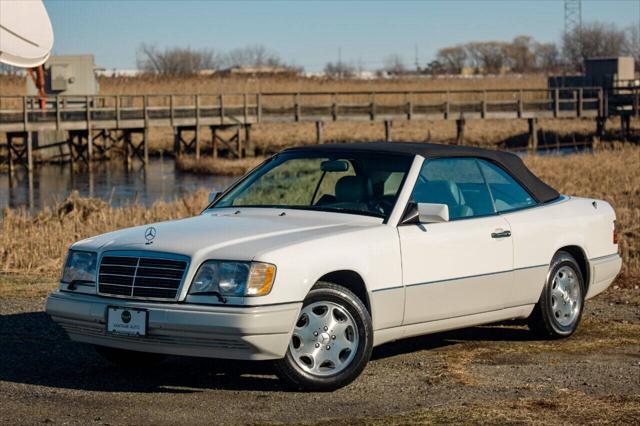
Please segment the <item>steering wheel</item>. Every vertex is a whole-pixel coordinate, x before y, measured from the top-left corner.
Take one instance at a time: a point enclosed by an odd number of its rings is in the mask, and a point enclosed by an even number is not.
[[[385,199],[380,199],[376,200],[372,200],[369,204],[370,208],[375,211],[386,215],[389,211],[390,212],[393,207],[393,203],[389,200]]]

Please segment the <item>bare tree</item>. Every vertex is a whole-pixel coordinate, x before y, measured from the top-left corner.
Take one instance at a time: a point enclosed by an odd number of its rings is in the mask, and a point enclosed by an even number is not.
[[[511,70],[515,72],[521,73],[532,72],[535,68],[535,58],[534,51],[536,43],[532,37],[522,35],[514,38],[511,44],[505,44],[504,48]]]
[[[189,48],[181,48],[177,47],[160,50],[155,45],[141,44],[137,52],[137,61],[138,69],[149,73],[171,75],[185,75],[194,74],[201,70],[212,69],[218,69],[220,64],[218,58],[211,49],[206,49],[196,50]]]
[[[626,34],[625,43],[623,49],[623,54],[630,56],[634,58],[636,64],[636,68],[640,68],[640,26],[632,25],[627,29]]]
[[[443,48],[438,50],[436,60],[437,67],[431,67],[432,70],[437,70],[441,69],[445,72],[455,74],[461,74],[468,58],[468,54],[464,47],[460,45],[456,46]]]
[[[226,67],[263,67],[284,68],[288,67],[276,52],[272,51],[261,45],[254,45],[241,48],[233,49],[224,56],[223,62]]]
[[[534,50],[534,54],[536,66],[537,69],[546,72],[551,72],[558,71],[561,67],[561,62],[560,51],[555,43],[537,43]]]
[[[349,78],[354,76],[356,70],[354,66],[343,62],[335,62],[337,63],[328,62],[324,68],[324,72],[327,76],[335,78]]]
[[[479,71],[486,73],[499,73],[507,63],[507,57],[506,53],[507,49],[507,43],[495,41],[488,41],[486,42],[472,42],[465,45],[465,48],[471,60],[474,67]]]
[[[401,56],[397,54],[392,54],[388,56],[383,60],[384,67],[384,71],[390,74],[399,75],[404,74],[407,70],[403,60]]]
[[[626,39],[625,31],[618,29],[617,25],[597,22],[594,22],[585,24],[574,32],[570,33],[564,34],[562,41],[564,57],[570,67],[576,70],[580,70],[585,59],[595,57],[620,56],[624,51]]]

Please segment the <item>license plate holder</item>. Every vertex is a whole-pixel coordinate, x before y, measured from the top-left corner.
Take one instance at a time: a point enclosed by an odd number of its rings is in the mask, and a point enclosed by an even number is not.
[[[127,308],[115,306],[107,306],[107,332],[113,334],[132,336],[146,336],[148,325],[148,311],[144,309],[134,308]]]

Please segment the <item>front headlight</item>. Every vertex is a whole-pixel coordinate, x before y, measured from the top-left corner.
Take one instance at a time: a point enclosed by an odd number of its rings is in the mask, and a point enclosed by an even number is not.
[[[261,296],[269,293],[274,282],[276,267],[271,264],[255,262],[217,261],[212,260],[202,263],[189,289],[189,295],[214,295],[242,297],[247,296]]]
[[[96,271],[97,257],[96,253],[83,251],[69,250],[62,274],[61,282],[67,284],[95,284],[96,276]]]

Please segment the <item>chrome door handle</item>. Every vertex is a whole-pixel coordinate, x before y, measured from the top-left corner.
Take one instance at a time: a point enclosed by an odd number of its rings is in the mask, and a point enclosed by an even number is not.
[[[511,231],[507,230],[500,231],[496,230],[498,231],[496,232],[491,233],[491,237],[494,238],[506,238],[511,236]]]

